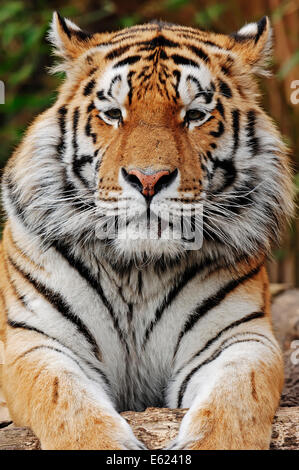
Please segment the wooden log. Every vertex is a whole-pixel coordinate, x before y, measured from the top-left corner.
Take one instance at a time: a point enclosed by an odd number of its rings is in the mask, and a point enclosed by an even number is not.
[[[0,450],[40,450],[40,445],[39,441],[29,428],[25,428],[15,427],[11,425],[0,429]],[[0,425],[1,428],[1,422]]]
[[[148,408],[143,412],[126,412],[122,413],[123,417],[128,421],[137,437],[145,444],[148,449],[161,449],[177,435],[180,423],[187,410],[181,409],[153,408]],[[299,446],[299,407],[282,407],[278,411],[275,417],[273,428],[271,444],[271,450],[298,450]],[[9,424],[1,429],[1,422],[0,425],[0,450],[36,450],[41,448],[38,440],[28,428],[19,428]]]

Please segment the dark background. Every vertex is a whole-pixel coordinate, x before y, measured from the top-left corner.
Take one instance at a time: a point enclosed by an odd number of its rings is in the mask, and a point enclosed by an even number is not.
[[[69,17],[82,28],[91,32],[113,30],[143,22],[156,18],[171,22],[213,30],[217,32],[230,33],[237,30],[247,22],[256,21],[266,14],[271,18],[275,36],[275,47],[273,61],[273,77],[260,81],[263,94],[263,105],[277,123],[291,151],[295,176],[295,183],[299,192],[299,104],[291,104],[292,82],[299,79],[299,51],[298,47],[299,13],[299,3],[295,0],[228,0],[224,1],[210,0],[149,0],[143,1],[105,0],[73,0],[59,1],[24,0],[6,1],[0,0],[0,79],[6,84],[5,104],[0,105],[0,170],[20,140],[25,129],[35,116],[54,102],[57,88],[63,76],[52,76],[47,73],[47,68],[54,63],[45,37],[53,10],[59,10],[62,15]],[[283,246],[273,251],[273,260],[268,263],[271,282],[282,282],[299,285],[299,224],[297,218],[287,231]]]

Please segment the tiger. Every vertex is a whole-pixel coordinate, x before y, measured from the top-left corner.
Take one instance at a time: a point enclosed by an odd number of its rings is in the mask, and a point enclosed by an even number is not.
[[[292,177],[288,150],[273,121],[261,107],[257,76],[269,76],[268,63],[271,56],[272,30],[268,16],[229,35],[157,21],[107,33],[88,33],[54,11],[49,34],[57,59],[52,71],[65,73],[54,104],[35,119],[4,169],[2,181],[3,202],[6,218],[0,254],[1,338],[4,345],[3,388],[12,419],[18,426],[29,426],[41,441],[41,449],[147,450],[120,413],[128,409],[139,413],[148,407],[187,408],[176,438],[164,447],[169,450],[269,449],[272,421],[277,409],[283,384],[282,355],[271,324],[269,283],[265,264],[273,245],[279,241],[293,210]],[[188,244],[185,237],[164,237],[162,227],[154,238],[148,234],[154,215],[165,221],[168,215],[177,228],[185,210],[202,216],[194,223],[202,237],[200,244]],[[103,228],[108,219],[120,227],[115,237]],[[136,214],[144,215],[139,232]]]

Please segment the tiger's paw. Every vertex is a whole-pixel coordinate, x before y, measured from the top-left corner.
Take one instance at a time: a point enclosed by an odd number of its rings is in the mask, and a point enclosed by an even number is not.
[[[207,419],[210,417],[210,413],[206,409],[205,413],[205,419],[200,419],[200,416],[197,416],[198,412],[196,413],[193,411],[189,410],[183,419],[179,431],[178,436],[172,441],[168,445],[165,450],[195,450],[204,449],[206,450],[210,448],[203,447],[203,443],[207,435],[211,433],[212,429],[211,422]]]
[[[86,425],[83,425],[80,431],[73,429],[65,429],[65,432],[56,432],[41,438],[41,446],[43,450],[146,450],[145,445],[137,439],[128,423],[120,416],[106,416],[105,419],[90,417],[86,420]]]
[[[271,432],[271,420],[269,419],[267,423],[260,421],[249,413],[248,416],[242,416],[233,409],[229,412],[218,409],[216,413],[213,407],[203,407],[199,409],[189,410],[183,419],[176,439],[169,443],[166,450],[267,450],[269,447]]]

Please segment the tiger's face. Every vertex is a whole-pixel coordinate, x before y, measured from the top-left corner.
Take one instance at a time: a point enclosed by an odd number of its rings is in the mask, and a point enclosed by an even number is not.
[[[41,189],[38,204],[46,209],[50,190],[57,202],[55,209],[47,210],[47,224],[41,227],[61,236],[79,235],[90,237],[110,217],[118,227],[118,237],[108,241],[115,253],[130,257],[145,253],[149,256],[176,256],[184,250],[184,241],[179,236],[171,240],[163,238],[161,226],[156,237],[147,236],[151,215],[174,222],[181,219],[182,210],[203,211],[203,249],[213,255],[220,253],[225,256],[268,250],[272,240],[276,238],[287,215],[291,210],[290,181],[284,147],[272,122],[260,107],[254,74],[265,75],[264,63],[270,48],[271,29],[267,18],[244,27],[237,33],[230,36],[204,32],[196,29],[160,23],[137,26],[114,33],[89,35],[72,23],[54,14],[50,38],[63,62],[55,70],[65,70],[68,76],[60,90],[58,101],[50,111],[49,117],[38,122],[36,143],[41,147],[38,159],[40,169],[44,165],[44,177],[48,182],[48,193]],[[57,136],[52,160],[44,149],[50,145],[50,135]],[[140,215],[143,215],[142,238],[136,233],[136,227],[140,228]],[[49,178],[49,164],[54,175]],[[45,160],[40,158],[41,152],[45,155]],[[71,207],[68,215],[66,207]]]
[[[99,152],[99,167],[96,174],[96,204],[102,214],[116,214],[118,220],[125,218],[124,227],[126,234],[122,236],[120,224],[117,245],[132,249],[132,238],[138,250],[149,249],[156,253],[172,246],[173,251],[184,248],[181,237],[165,241],[162,233],[152,239],[153,233],[147,230],[149,216],[161,217],[164,222],[180,218],[184,206],[199,212],[205,197],[209,172],[204,150],[217,148],[216,140],[224,131],[221,100],[224,92],[225,83],[220,81],[218,91],[212,72],[206,65],[207,57],[202,62],[179,55],[179,42],[168,39],[154,30],[154,40],[152,31],[142,34],[142,41],[127,48],[118,46],[106,54],[109,62],[101,71],[96,70],[78,92],[88,96],[84,104],[87,110],[85,133],[77,140],[88,146],[87,140],[92,140],[93,152]],[[226,175],[221,175],[218,184],[226,185]],[[139,222],[144,213],[144,228]],[[194,47],[193,55],[202,53]],[[93,177],[90,184],[95,184]],[[229,93],[228,84],[225,91]]]

